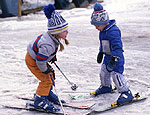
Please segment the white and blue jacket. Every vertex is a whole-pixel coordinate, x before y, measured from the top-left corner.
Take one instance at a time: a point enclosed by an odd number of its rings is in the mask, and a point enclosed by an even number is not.
[[[102,52],[106,55],[104,57],[103,64],[105,64],[106,65],[109,61],[112,55],[113,56],[119,57],[119,58],[116,64],[116,65],[113,70],[114,71],[122,74],[124,70],[124,62],[123,47],[121,39],[121,34],[120,30],[116,25],[116,24],[115,20],[110,20],[109,25],[106,26],[103,30],[104,31],[100,31],[99,35],[100,45],[100,52]]]

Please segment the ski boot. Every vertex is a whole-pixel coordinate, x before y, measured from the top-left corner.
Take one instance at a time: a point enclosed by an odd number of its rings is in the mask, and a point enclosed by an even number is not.
[[[127,103],[133,100],[134,96],[133,96],[131,91],[129,90],[125,92],[122,92],[117,101],[117,104],[120,105]]]
[[[90,93],[91,95],[96,96],[101,94],[110,93],[113,91],[112,86],[109,87],[101,86],[95,91]]]
[[[55,104],[59,104],[59,101],[58,96],[56,96],[50,89],[49,96],[48,94],[47,98],[49,101],[54,103]],[[65,101],[63,100],[60,101],[63,103],[65,103]]]
[[[34,106],[35,109],[40,109],[49,112],[55,113],[61,110],[58,108],[56,108],[50,103],[49,100],[47,99],[47,96],[39,96],[39,95],[35,94],[35,96],[34,96],[34,104],[32,106]],[[30,106],[31,106],[31,105]]]

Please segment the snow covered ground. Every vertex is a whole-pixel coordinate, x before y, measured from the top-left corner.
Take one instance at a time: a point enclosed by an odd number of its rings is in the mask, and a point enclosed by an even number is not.
[[[75,83],[79,86],[76,92],[71,91],[70,86],[67,81],[57,69],[55,66],[53,66],[55,70],[56,74],[56,88],[59,96],[67,101],[72,101],[69,96],[69,94],[74,95],[85,95],[82,99],[75,100],[78,101],[84,101],[95,102],[100,103],[101,106],[94,107],[98,109],[102,107],[115,101],[119,95],[118,93],[99,96],[95,98],[90,98],[89,92],[94,90],[99,87],[99,75],[100,65],[96,63],[96,59],[99,47],[98,32],[94,27],[90,25],[90,18],[93,10],[91,5],[87,8],[74,8],[76,9],[62,11],[61,13],[65,19],[69,22],[69,30],[68,39],[70,42],[69,46],[65,47],[65,51],[61,52],[58,52],[57,58],[58,58],[57,64],[69,79]],[[15,17],[10,18],[0,19],[0,63],[1,67],[0,72],[0,104],[25,104],[25,101],[19,100],[15,97],[18,95],[32,95],[35,91],[38,85],[38,81],[30,72],[27,68],[24,60],[26,52],[26,46],[31,40],[47,30],[47,20],[41,11],[40,13],[36,14],[31,14],[27,16],[23,16],[20,20]],[[124,74],[126,78],[131,86],[133,93],[139,92],[150,97],[150,74],[149,70],[150,66],[150,38],[149,40],[150,32],[149,30],[150,26],[150,4],[149,0],[106,0],[103,4],[105,9],[107,10],[111,19],[116,19],[117,24],[120,28],[122,32],[122,38],[124,46],[124,53],[126,61]],[[150,99],[148,98],[147,100],[141,103],[126,106],[104,113],[104,115],[150,115]],[[0,115],[33,115],[35,114],[40,115],[41,113],[32,112],[7,109],[0,106]],[[72,109],[73,112],[79,111],[84,113],[86,110],[76,110]]]

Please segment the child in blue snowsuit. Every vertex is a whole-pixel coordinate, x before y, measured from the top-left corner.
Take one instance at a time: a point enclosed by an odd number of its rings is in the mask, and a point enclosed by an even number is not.
[[[98,3],[95,3],[94,8],[94,12],[92,13],[91,20],[91,24],[95,26],[97,30],[101,31],[100,32],[99,35],[100,45],[99,52],[97,58],[97,62],[100,63],[102,62],[102,64],[100,74],[101,85],[100,86],[95,92],[91,92],[91,94],[95,95],[95,96],[100,94],[109,93],[112,91],[111,76],[112,78],[114,83],[119,93],[121,93],[121,94],[117,100],[118,105],[119,104],[122,104],[131,101],[133,98],[133,96],[129,88],[129,86],[123,75],[124,69],[124,62],[123,47],[121,39],[121,34],[120,30],[116,25],[116,24],[115,20],[109,20],[109,18],[108,13],[104,10],[102,5]],[[104,60],[103,58],[104,55]]]

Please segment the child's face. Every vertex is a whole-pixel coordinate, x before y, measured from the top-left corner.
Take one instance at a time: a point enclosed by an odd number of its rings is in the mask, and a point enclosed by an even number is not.
[[[58,34],[57,33],[58,38],[66,39],[68,33],[67,29],[66,31],[62,32]]]
[[[105,25],[95,25],[95,28],[100,31],[101,31],[107,26]]]

